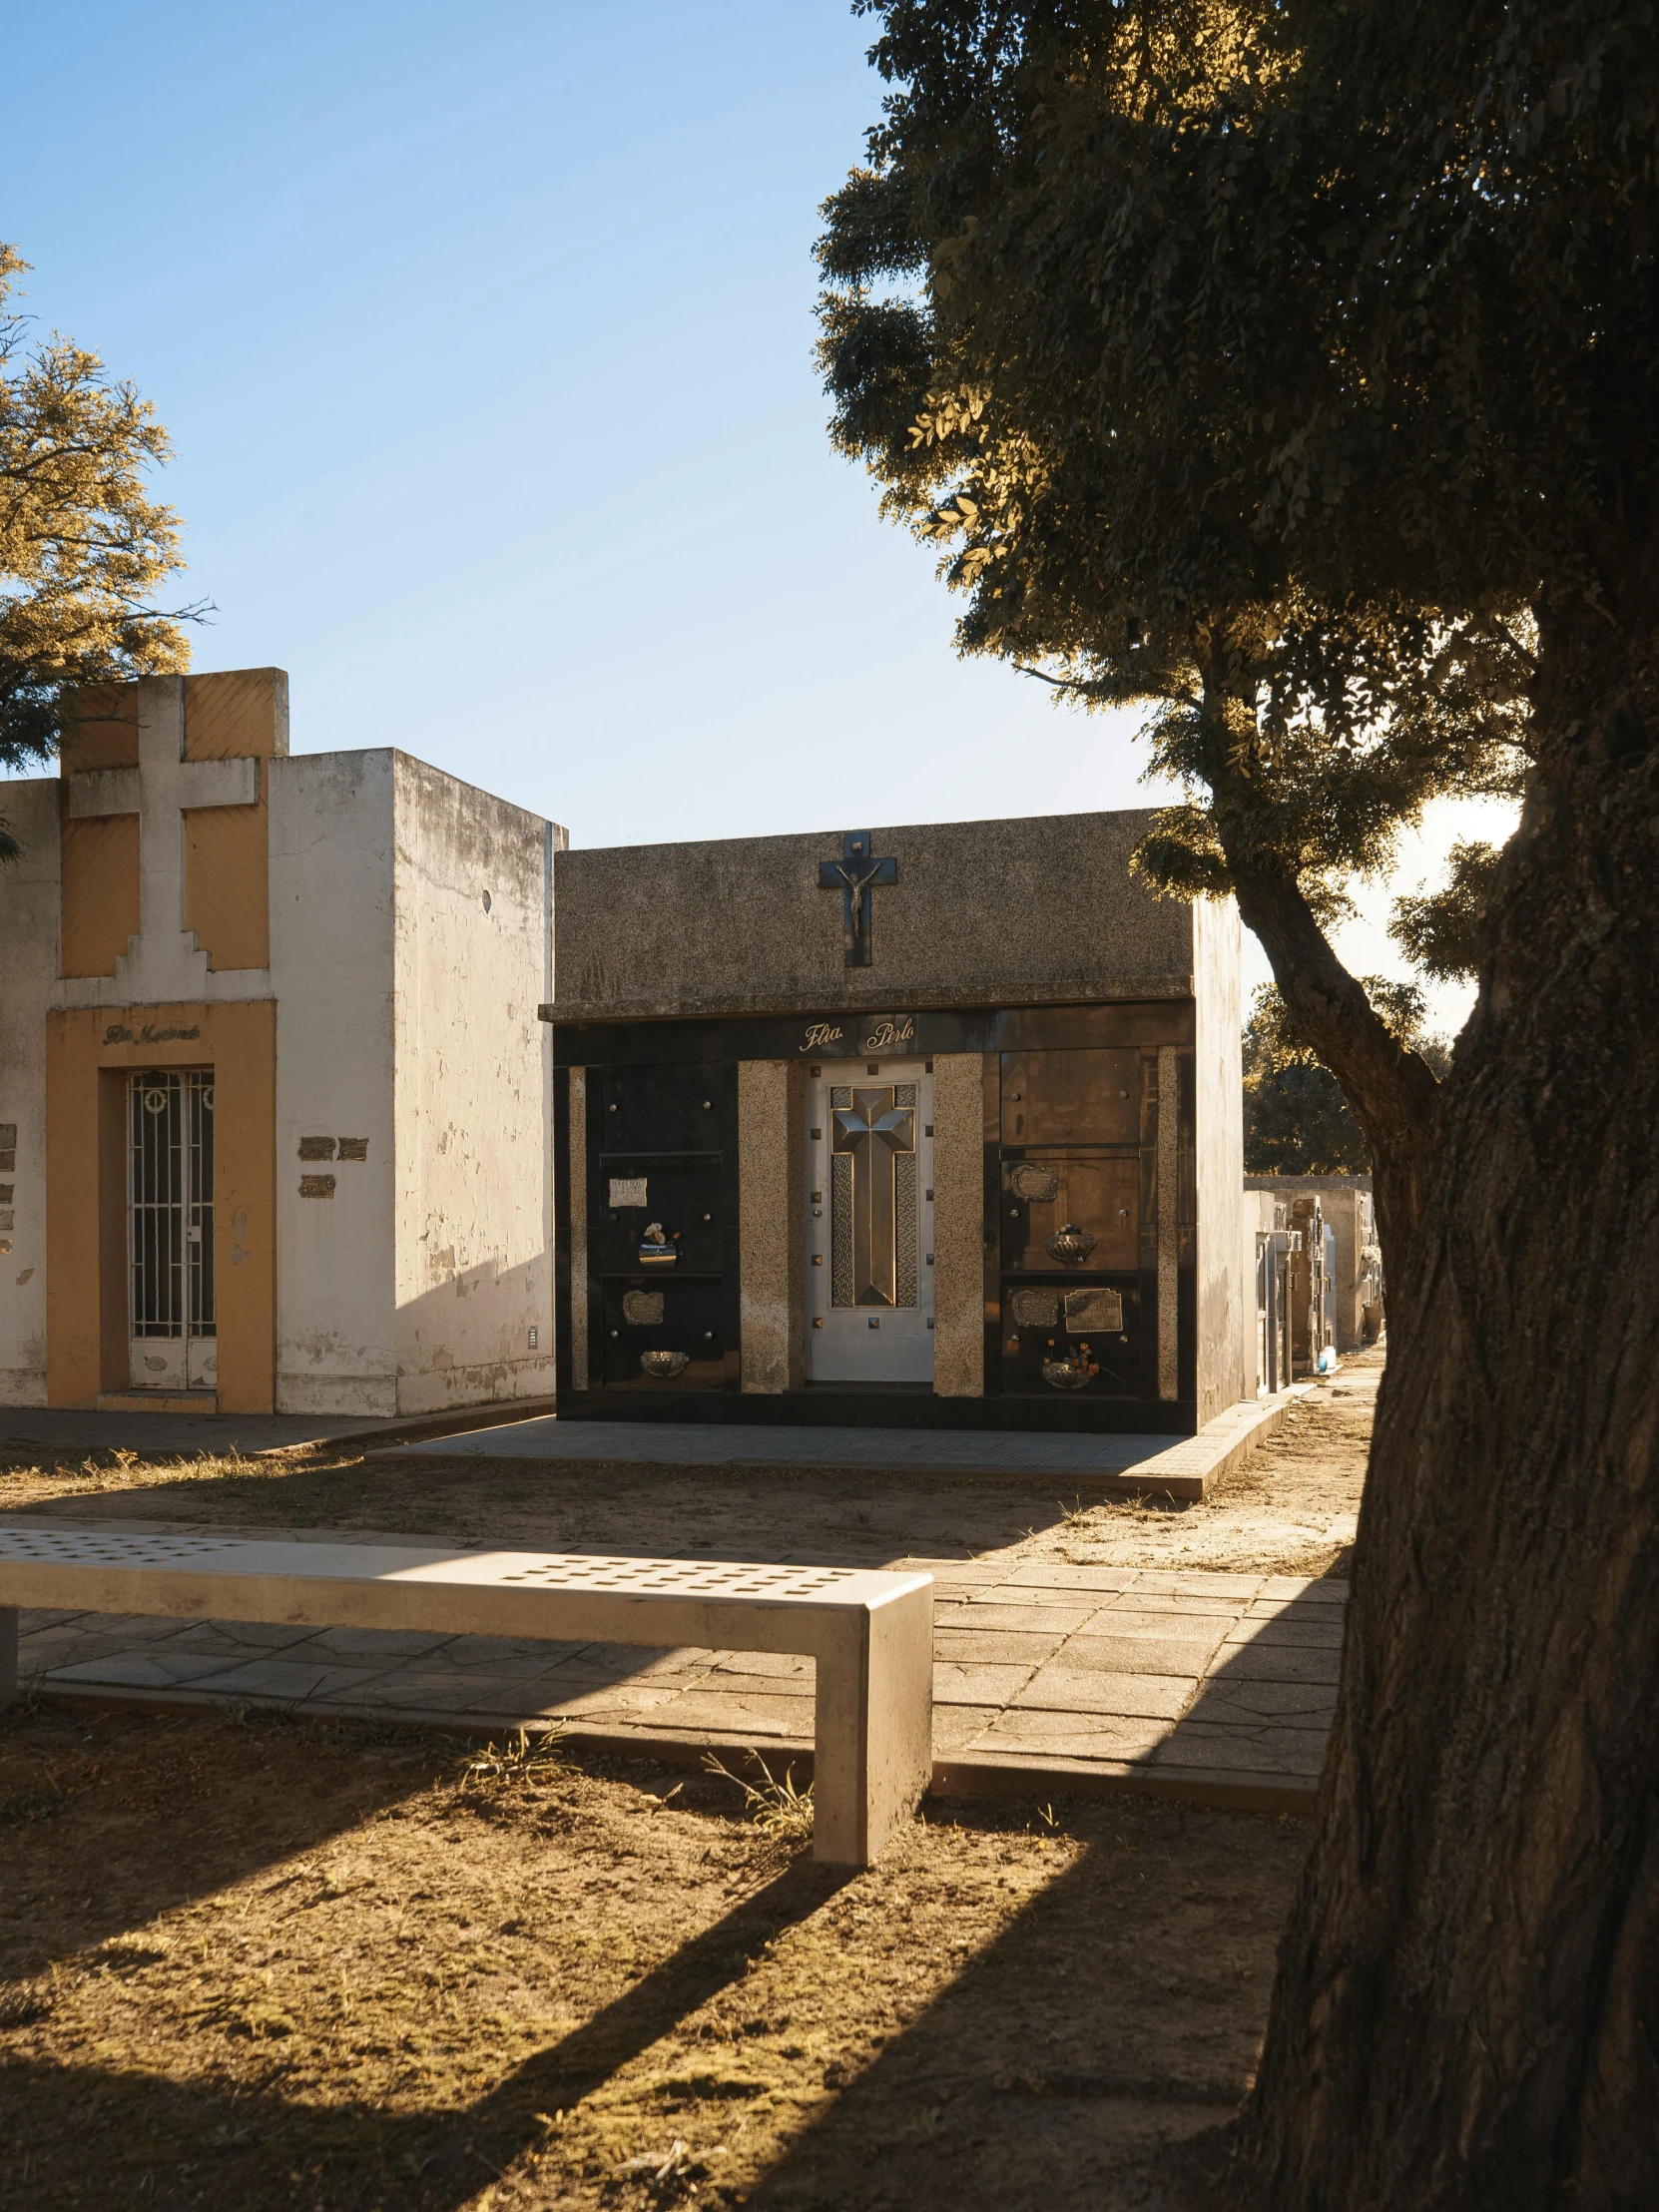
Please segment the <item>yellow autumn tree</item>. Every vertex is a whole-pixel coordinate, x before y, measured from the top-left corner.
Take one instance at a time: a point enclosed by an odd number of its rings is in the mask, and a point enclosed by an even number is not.
[[[159,586],[182,566],[177,515],[148,495],[147,473],[170,457],[167,433],[131,382],[110,377],[99,357],[58,333],[34,338],[29,318],[12,307],[16,278],[28,266],[14,249],[0,243],[0,765],[12,769],[50,756],[57,746],[60,696],[69,685],[185,669],[189,646],[180,624],[199,609],[158,610],[152,602]]]

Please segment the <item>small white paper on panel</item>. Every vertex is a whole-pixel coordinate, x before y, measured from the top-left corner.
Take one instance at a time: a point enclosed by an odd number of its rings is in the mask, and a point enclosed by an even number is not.
[[[636,1207],[645,1208],[648,1203],[646,1178],[611,1178],[609,1185],[609,1206],[613,1208]]]

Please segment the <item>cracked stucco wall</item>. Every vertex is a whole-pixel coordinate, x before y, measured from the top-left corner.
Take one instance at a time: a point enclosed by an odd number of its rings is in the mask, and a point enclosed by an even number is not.
[[[396,846],[394,884],[394,1084],[397,1126],[395,1275],[396,1412],[407,1415],[454,1404],[552,1394],[554,1387],[551,1204],[552,1086],[551,1033],[537,1017],[551,963],[551,854],[566,838],[559,828],[400,754],[394,757]]]
[[[0,940],[4,945],[5,972],[0,987],[0,1134],[15,1126],[15,1144],[0,1146],[0,1404],[39,1405],[46,1403],[46,1034],[42,1014],[57,975],[60,901],[59,779],[18,780],[0,786],[0,809],[23,849],[16,859],[0,867]]]
[[[289,757],[271,764],[271,973],[277,1004],[276,1060],[277,1409],[389,1416],[396,1408],[393,1246],[395,1213],[393,1090],[393,754],[379,750]],[[364,1158],[341,1161],[336,1148],[343,1137],[364,1144]],[[302,1197],[301,1185],[330,1179],[332,1197]]]
[[[1254,1268],[1245,1266],[1242,1094],[1242,927],[1234,901],[1200,898],[1193,905],[1196,1018],[1196,1162],[1198,1306],[1197,1418],[1201,1426],[1246,1395],[1255,1338]]]

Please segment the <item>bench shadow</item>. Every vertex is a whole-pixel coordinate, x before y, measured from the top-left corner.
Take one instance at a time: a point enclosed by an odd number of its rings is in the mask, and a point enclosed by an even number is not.
[[[89,2180],[101,2201],[117,2201],[118,2192],[172,2207],[228,2207],[262,2212],[302,2202],[312,2212],[357,2212],[360,2207],[395,2204],[401,2212],[458,2212],[496,2174],[545,2137],[547,2116],[578,2103],[741,1975],[781,1933],[817,1912],[853,1875],[801,1858],[686,1944],[583,2025],[528,2059],[470,2107],[391,2114],[362,2103],[328,2108],[290,2101],[275,2088],[236,2089],[27,2060],[0,2061],[0,2134],[17,2175],[6,2201],[23,2209],[86,2202]]]

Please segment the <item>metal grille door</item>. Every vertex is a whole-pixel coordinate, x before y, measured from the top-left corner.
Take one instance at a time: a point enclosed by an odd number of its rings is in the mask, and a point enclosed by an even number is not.
[[[216,1292],[214,1268],[214,1079],[212,1071],[147,1071],[129,1079],[129,1223],[131,1380],[136,1386],[170,1388],[213,1387],[216,1381]]]

